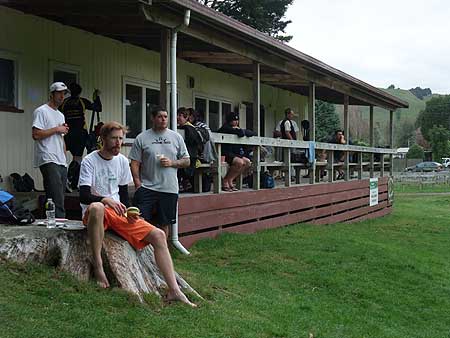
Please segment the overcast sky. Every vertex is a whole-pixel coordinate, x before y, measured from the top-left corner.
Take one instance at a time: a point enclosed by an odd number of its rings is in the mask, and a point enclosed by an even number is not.
[[[293,22],[287,26],[287,33],[294,36],[289,44],[298,50],[375,86],[385,88],[392,84],[405,90],[418,86],[431,89],[433,93],[450,94],[450,0],[444,0],[359,0],[317,0],[313,1],[295,0],[285,16]]]

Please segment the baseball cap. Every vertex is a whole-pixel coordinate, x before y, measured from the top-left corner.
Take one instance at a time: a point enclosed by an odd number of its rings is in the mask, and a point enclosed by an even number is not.
[[[233,112],[229,113],[226,117],[226,121],[229,122],[236,120],[239,120],[239,115],[236,113]]]
[[[66,85],[62,82],[56,82],[50,85],[50,92],[58,91],[62,91],[69,92],[69,91]]]

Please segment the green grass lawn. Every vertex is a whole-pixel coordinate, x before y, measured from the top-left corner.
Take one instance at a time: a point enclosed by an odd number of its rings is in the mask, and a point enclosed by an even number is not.
[[[192,256],[176,255],[175,262],[177,269],[206,300],[199,302],[199,309],[191,309],[181,305],[163,305],[154,297],[148,297],[147,304],[140,304],[135,298],[120,290],[101,291],[92,283],[81,283],[48,267],[22,266],[0,263],[0,337],[244,337],[309,337],[310,332],[316,337],[374,337],[378,338],[425,337],[435,338],[450,337],[450,196],[408,196],[397,194],[394,214],[383,218],[354,224],[339,224],[328,226],[294,225],[251,235],[225,235],[216,240],[208,240],[197,243],[191,250]]]

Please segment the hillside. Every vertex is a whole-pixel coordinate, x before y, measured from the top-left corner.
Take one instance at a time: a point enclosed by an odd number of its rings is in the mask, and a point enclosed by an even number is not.
[[[386,89],[380,88],[380,89],[409,103],[409,108],[398,109],[394,114],[394,133],[398,135],[400,128],[407,126],[412,128],[420,111],[425,109],[426,102],[435,95],[428,96],[421,100],[412,94],[409,90],[399,89]],[[362,140],[367,142],[369,137],[369,107],[361,106],[350,106],[349,111],[351,124],[350,125],[350,131],[353,138],[357,140]],[[374,112],[374,121],[375,125],[378,130],[378,135],[376,135],[378,145],[387,145],[388,133],[389,111],[381,108],[375,107]],[[343,106],[337,105],[336,109],[342,121],[343,121]]]

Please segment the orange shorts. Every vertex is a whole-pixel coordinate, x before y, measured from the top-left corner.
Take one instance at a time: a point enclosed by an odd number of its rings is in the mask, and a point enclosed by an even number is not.
[[[136,249],[138,250],[143,248],[149,244],[148,242],[143,239],[156,227],[141,218],[133,223],[129,223],[126,217],[119,215],[111,208],[105,207],[104,214],[104,230],[111,229],[123,238]],[[88,221],[89,213],[87,209],[83,218],[83,223],[87,225]]]

